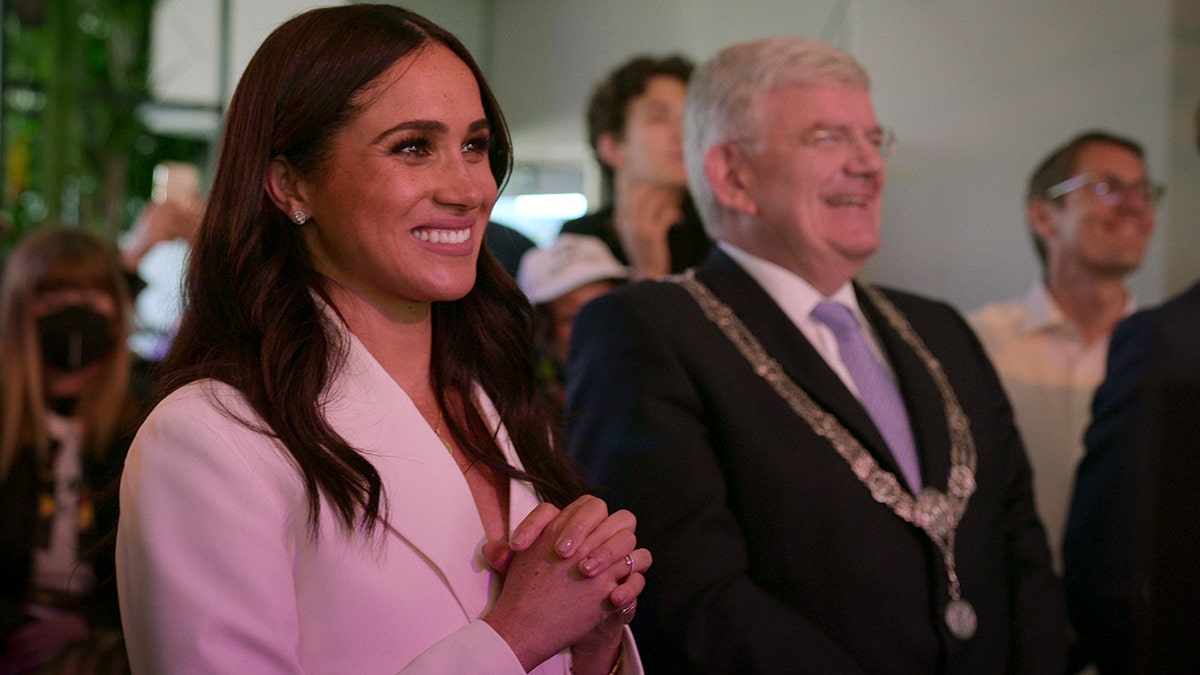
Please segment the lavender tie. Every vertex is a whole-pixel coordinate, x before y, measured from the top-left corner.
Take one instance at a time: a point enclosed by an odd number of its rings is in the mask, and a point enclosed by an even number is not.
[[[812,311],[812,317],[830,328],[836,337],[841,358],[859,391],[861,402],[885,440],[911,491],[916,494],[921,488],[920,469],[907,413],[894,377],[877,359],[866,343],[860,331],[860,327],[850,309],[841,303],[825,301],[818,304]]]

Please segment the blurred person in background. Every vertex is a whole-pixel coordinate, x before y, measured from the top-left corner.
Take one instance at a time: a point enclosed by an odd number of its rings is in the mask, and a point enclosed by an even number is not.
[[[561,232],[598,236],[608,245],[617,259],[630,267],[633,278],[657,278],[701,263],[712,246],[687,191],[687,175],[683,157],[682,120],[685,95],[694,64],[681,55],[661,57],[638,56],[619,66],[595,87],[586,114],[590,144],[600,165],[605,189],[611,200],[597,211],[564,224]]]
[[[1051,152],[1030,175],[1026,196],[1026,213],[1032,238],[1044,272],[1023,297],[984,306],[967,317],[994,364],[1008,396],[1032,466],[1036,506],[1043,519],[1058,571],[1062,572],[1061,547],[1075,469],[1084,453],[1083,438],[1093,394],[1103,377],[1110,336],[1117,323],[1137,307],[1126,280],[1140,266],[1156,224],[1155,206],[1164,190],[1148,179],[1143,150],[1137,142],[1101,130],[1079,134]]]
[[[543,389],[560,409],[565,401],[564,372],[574,317],[587,302],[607,292],[629,278],[628,269],[619,263],[600,239],[591,236],[565,233],[559,235],[549,247],[531,249],[522,257],[517,276],[518,283],[534,307],[535,341],[539,359],[538,376]]]
[[[91,233],[47,227],[27,235],[10,256],[0,292],[0,518],[0,624],[4,640],[0,648],[0,672],[28,672],[52,661],[68,646],[84,643],[119,645],[119,620],[111,549],[99,544],[116,527],[116,483],[146,386],[131,374],[134,357],[126,345],[133,314],[128,284],[114,247]]]

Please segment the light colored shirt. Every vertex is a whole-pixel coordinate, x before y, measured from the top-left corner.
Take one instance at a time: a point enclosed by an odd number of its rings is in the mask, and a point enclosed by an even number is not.
[[[852,284],[848,281],[829,297],[825,297],[803,278],[783,268],[740,249],[721,240],[717,245],[755,280],[796,326],[851,392],[861,400],[858,388],[841,358],[836,337],[828,327],[811,316],[812,311],[821,301],[832,300],[847,306],[859,324],[862,334],[877,360],[894,375],[888,360],[884,357],[879,338],[859,307]]]
[[[83,477],[82,444],[83,429],[80,419],[63,417],[51,411],[45,412],[49,436],[59,444],[52,467],[54,483],[52,504],[39,503],[39,509],[53,508],[44,547],[35,547],[33,553],[33,586],[37,589],[72,595],[83,595],[92,588],[94,580],[90,564],[80,559],[79,542],[81,489]]]
[[[1035,502],[1045,525],[1056,568],[1061,573],[1061,546],[1073,485],[1075,470],[1084,452],[1083,435],[1090,418],[1090,406],[1094,392],[1104,376],[1109,340],[1108,335],[1087,345],[1079,329],[1066,318],[1042,282],[1034,283],[1023,298],[987,305],[969,314],[968,321],[980,338],[1000,377],[1014,410],[1016,424],[1022,436],[1033,471]],[[1135,304],[1131,296],[1125,314],[1134,311]]]

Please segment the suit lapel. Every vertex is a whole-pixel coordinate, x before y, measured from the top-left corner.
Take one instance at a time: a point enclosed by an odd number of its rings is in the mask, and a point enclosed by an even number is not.
[[[923,485],[940,490],[946,490],[950,458],[950,442],[942,395],[920,356],[903,340],[878,309],[855,283],[855,290],[861,309],[881,340],[883,349],[896,375],[909,418],[917,450],[920,457]]]
[[[883,468],[897,474],[899,470],[880,433],[861,404],[800,331],[757,282],[722,251],[716,249],[697,276],[723,302],[733,308],[738,317],[752,332],[768,354],[780,364],[786,374],[822,408],[835,416],[863,445]]]

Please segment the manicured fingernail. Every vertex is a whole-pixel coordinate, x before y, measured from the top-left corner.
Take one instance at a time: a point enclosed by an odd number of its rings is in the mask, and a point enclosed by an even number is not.
[[[557,542],[557,550],[561,555],[566,556],[573,550],[574,542],[572,538],[568,537],[564,537]]]
[[[586,575],[590,576],[594,571],[598,565],[598,561],[592,558],[588,558],[580,563],[580,568]]]
[[[525,532],[518,529],[510,538],[510,547],[522,548],[527,544]]]

